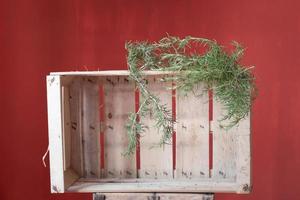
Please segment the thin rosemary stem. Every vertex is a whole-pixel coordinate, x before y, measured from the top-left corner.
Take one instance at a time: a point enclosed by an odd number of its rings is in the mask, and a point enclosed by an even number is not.
[[[154,116],[158,129],[161,129],[163,133],[160,144],[166,144],[172,135],[172,128],[174,121],[170,115],[171,111],[167,107],[160,103],[159,99],[149,91],[144,81],[144,76],[142,72],[145,70],[152,70],[171,71],[174,77],[167,79],[176,83],[175,89],[183,91],[186,94],[196,95],[194,91],[199,83],[204,83],[207,89],[213,89],[216,99],[226,108],[227,112],[222,120],[220,121],[220,126],[228,129],[238,124],[240,120],[246,117],[250,110],[252,102],[256,94],[256,88],[253,75],[251,73],[250,68],[242,65],[239,62],[245,50],[238,43],[233,41],[232,43],[235,48],[231,53],[226,52],[216,41],[207,39],[188,36],[182,39],[167,35],[167,37],[161,39],[160,41],[151,43],[147,42],[128,42],[125,47],[128,51],[127,62],[130,72],[130,76],[136,83],[142,95],[145,99],[138,110],[138,114],[142,116],[146,115],[146,110],[151,108],[155,111]],[[130,151],[135,147],[136,143],[133,139],[136,134],[140,134],[144,129],[142,122],[137,122],[137,114],[130,116],[128,123],[128,134],[131,139],[128,146]],[[224,126],[221,122],[226,122]]]

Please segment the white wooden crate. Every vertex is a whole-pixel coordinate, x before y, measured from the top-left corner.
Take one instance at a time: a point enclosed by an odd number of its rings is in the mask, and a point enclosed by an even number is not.
[[[158,79],[162,76],[170,76],[167,72],[146,71],[149,89],[171,108],[176,106],[176,137],[172,145],[167,145],[162,148],[149,148],[159,141],[160,137],[156,129],[151,127],[152,122],[151,113],[142,119],[150,127],[140,140],[140,147],[138,153],[126,158],[122,154],[127,146],[127,136],[124,126],[128,117],[128,113],[135,110],[136,96],[135,84],[128,79],[129,71],[88,71],[86,72],[57,72],[47,75],[48,116],[50,157],[51,192],[55,193],[72,192],[134,192],[140,193],[151,192],[212,193],[218,192],[249,193],[251,189],[251,172],[250,117],[241,121],[239,125],[227,131],[219,128],[218,123],[224,111],[219,103],[213,99],[213,110],[209,105],[209,96],[205,93],[201,96],[196,96],[192,94],[185,96],[180,95],[176,91],[176,98],[172,98],[172,91],[164,89],[169,83],[162,84]],[[203,85],[198,85],[198,92],[203,94]],[[208,118],[211,111],[213,117],[213,121]]]

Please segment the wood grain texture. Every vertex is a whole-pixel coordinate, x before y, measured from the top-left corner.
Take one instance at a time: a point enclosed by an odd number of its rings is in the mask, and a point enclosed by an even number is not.
[[[99,76],[97,77],[103,76],[107,77],[112,76],[123,76],[128,77],[130,72],[127,70],[108,70],[104,71],[78,71],[60,72],[51,72],[50,75],[54,75],[69,76]],[[171,71],[156,71],[153,70],[149,71],[144,71],[143,74],[146,75],[150,76],[154,75],[158,76],[159,75],[174,74],[177,72]]]
[[[177,164],[176,171],[176,178],[187,178],[189,179],[194,178],[209,177],[209,120],[208,115],[209,117],[208,93],[204,89],[203,85],[199,85],[195,90],[194,93],[190,93],[186,95],[181,94],[177,91],[177,97],[176,102],[177,110],[176,139],[176,151],[177,158],[176,162]]]
[[[176,194],[164,193],[158,193],[155,195],[159,196],[159,200],[212,200],[214,199],[214,195],[212,194],[184,194],[180,193]]]
[[[71,165],[71,121],[70,114],[69,91],[69,87],[63,86],[62,89],[62,97],[63,107],[62,111],[63,121],[62,126],[63,124],[63,143],[64,161],[64,171],[66,171]]]
[[[64,184],[64,178],[63,151],[62,116],[62,108],[61,87],[60,76],[47,76],[47,97],[48,119],[49,143],[50,172],[51,188],[51,193],[61,193],[65,191]]]
[[[230,179],[235,179],[239,189],[236,191],[239,193],[249,193],[251,190],[251,148],[250,141],[251,126],[250,115],[244,119],[239,122],[239,124],[233,127],[227,131],[219,127],[218,121],[224,116],[225,110],[223,106],[214,99],[214,116],[213,131],[214,147],[213,162],[213,178],[218,179],[223,179],[221,178]]]
[[[100,200],[104,197],[105,200],[148,200],[148,197],[152,194],[150,193],[97,193],[93,194],[93,200]]]
[[[238,127],[236,127],[237,137],[237,144],[236,148],[237,150],[236,154],[237,166],[237,175],[236,179],[237,183],[240,187],[239,188],[238,193],[250,193],[252,189],[251,168],[251,118],[249,115],[248,117],[244,119],[240,122]]]
[[[128,112],[134,112],[135,108],[135,86],[133,82],[128,80],[127,77],[108,77],[102,81],[104,87],[105,123],[105,152],[105,164],[104,177],[109,178],[119,177],[120,178],[136,178],[137,174],[135,160],[135,155],[127,156],[122,155],[126,150],[128,142],[127,132],[125,128],[128,118]]]
[[[215,180],[226,179],[236,179],[236,148],[237,142],[236,137],[236,131],[232,129],[226,130],[218,125],[220,120],[224,117],[226,110],[214,97],[213,102],[213,121],[212,125],[213,135],[213,163],[212,176]],[[221,123],[226,123],[225,121]]]
[[[84,172],[84,177],[100,177],[100,157],[99,134],[100,130],[99,121],[99,109],[97,109],[99,105],[99,100],[98,83],[96,78],[90,77],[84,77],[82,81],[82,140],[83,144]]]
[[[78,77],[78,78],[73,79],[73,80],[69,87],[69,97],[70,109],[71,131],[71,154],[70,163],[71,167],[79,176],[83,176],[83,154],[82,133],[82,87],[81,82],[82,84],[82,79]]]
[[[218,192],[236,192],[238,188],[237,184],[235,182],[229,181],[224,180],[219,182],[217,181],[208,181],[190,180],[182,181],[184,180],[176,181],[164,181],[163,179],[159,179],[159,181],[154,181],[149,180],[145,182],[117,183],[105,182],[107,183],[95,182],[77,181],[72,185],[68,188],[68,192],[124,192],[128,193],[137,192],[162,192],[187,193],[204,193],[209,192],[213,193]]]
[[[214,195],[212,194],[184,194],[164,193],[96,193],[92,196],[94,200],[99,200],[104,197],[105,199],[106,200],[188,200],[213,200]]]
[[[142,135],[140,139],[140,147],[141,167],[139,173],[139,177],[144,178],[157,178],[161,179],[166,178],[173,178],[172,153],[172,145],[165,145],[162,147],[158,147],[157,145],[161,139],[162,134],[158,130],[155,126],[155,122],[151,110],[148,115],[144,117],[141,117],[141,121],[149,128]],[[160,100],[162,104],[166,104],[171,111],[172,105],[172,91],[165,88],[166,87],[170,87],[172,83],[164,83],[159,81],[160,77],[147,77],[148,84],[148,88],[150,92],[157,96]],[[140,97],[140,102],[142,102],[144,98]]]
[[[161,133],[154,127],[155,123],[151,112],[141,119],[149,128],[141,137],[140,149],[141,161],[139,176],[137,174],[135,155],[129,158],[122,155],[128,145],[127,136],[124,126],[128,118],[128,113],[135,110],[135,99],[134,84],[123,75],[118,76],[100,77],[87,75],[81,76],[64,77],[62,82],[60,76],[55,75],[47,77],[49,132],[51,184],[53,192],[62,192],[66,191],[75,192],[136,192],[140,193],[151,192],[176,192],[180,193],[219,192],[226,192],[249,193],[252,187],[251,182],[251,129],[250,116],[228,131],[219,127],[219,120],[223,117],[225,110],[214,98],[213,105],[213,115],[214,121],[210,122],[213,133],[213,162],[212,177],[209,176],[209,113],[208,97],[206,93],[199,97],[192,95],[176,97],[177,111],[177,122],[176,126],[177,138],[176,150],[177,154],[177,166],[174,180],[172,156],[172,145],[166,145],[162,148],[154,147],[161,140]],[[172,101],[172,91],[164,87],[170,87],[172,83],[164,83],[159,81],[162,76],[151,76],[147,77],[149,90],[160,98],[161,102],[171,109]],[[104,141],[105,147],[105,169],[101,178],[100,169],[100,136],[99,107],[104,103],[105,107],[102,127],[105,133]],[[104,86],[104,100],[99,100],[99,84]],[[200,94],[203,88],[200,84],[195,93]],[[161,198],[172,199],[173,197],[162,194]],[[188,199],[195,198],[189,195]],[[144,98],[140,98],[141,103]]]

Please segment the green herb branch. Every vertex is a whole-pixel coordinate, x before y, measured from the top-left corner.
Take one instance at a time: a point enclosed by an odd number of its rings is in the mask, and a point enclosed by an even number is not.
[[[254,81],[254,77],[251,72],[251,67],[244,66],[239,62],[243,55],[244,51],[243,47],[236,42],[231,42],[235,49],[231,52],[225,51],[223,47],[218,45],[216,41],[188,36],[182,39],[169,35],[157,42],[129,42],[125,45],[128,52],[127,62],[130,73],[130,78],[135,81],[140,91],[143,100],[137,113],[130,113],[126,127],[129,140],[128,148],[125,154],[129,154],[133,153],[136,147],[136,136],[141,134],[148,128],[137,118],[145,116],[149,110],[153,111],[157,128],[163,133],[159,144],[161,145],[169,143],[172,137],[174,121],[172,117],[172,112],[167,107],[161,103],[159,98],[154,95],[148,90],[143,71],[147,70],[166,71],[172,72],[172,76],[166,78],[161,81],[172,81],[175,85],[176,89],[186,94],[194,93],[200,83],[205,83],[207,90],[212,89],[214,93],[214,97],[223,105],[227,111],[220,123],[221,127],[228,129],[236,125],[249,114],[252,102],[256,94],[256,89]]]

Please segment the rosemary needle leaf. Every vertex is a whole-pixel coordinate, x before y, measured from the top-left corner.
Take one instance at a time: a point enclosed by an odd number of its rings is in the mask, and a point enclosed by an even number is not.
[[[128,52],[127,59],[128,68],[130,72],[130,78],[135,81],[143,99],[137,112],[129,114],[128,121],[125,127],[127,131],[129,142],[125,156],[134,153],[137,143],[136,138],[148,128],[142,122],[138,120],[138,116],[146,116],[150,109],[154,114],[155,127],[163,134],[157,146],[162,146],[170,143],[173,133],[173,127],[175,122],[172,115],[172,111],[165,105],[161,103],[159,98],[154,95],[148,90],[143,71],[146,70],[157,70],[174,72],[171,77],[167,77],[161,80],[162,82],[171,81],[175,84],[174,88],[185,94],[199,95],[194,92],[199,84],[201,83],[206,85],[207,90],[212,89],[215,97],[219,102],[223,104],[227,112],[220,122],[220,127],[228,129],[238,124],[240,120],[246,117],[250,111],[252,102],[256,95],[255,79],[251,72],[252,67],[243,66],[239,61],[243,57],[244,49],[240,44],[235,41],[232,42],[234,49],[231,53],[226,52],[223,47],[213,40],[188,36],[182,39],[168,35],[159,41],[151,43],[146,41],[142,42],[127,42],[125,46]]]

